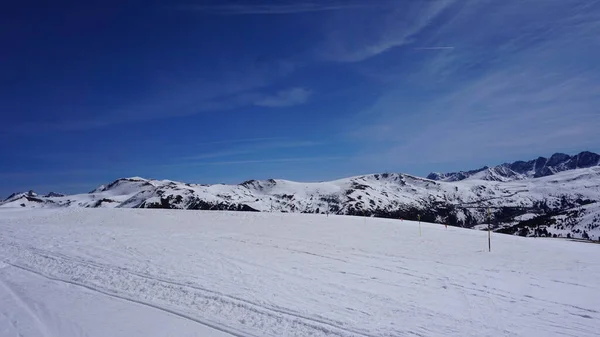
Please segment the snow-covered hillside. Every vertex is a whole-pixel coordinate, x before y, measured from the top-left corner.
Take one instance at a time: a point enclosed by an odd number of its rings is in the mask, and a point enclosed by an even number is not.
[[[291,336],[336,337],[425,336],[597,336],[600,319],[600,302],[596,295],[600,290],[600,262],[596,258],[600,245],[542,238],[529,238],[492,234],[492,253],[488,252],[487,233],[442,225],[415,222],[387,219],[300,214],[235,212],[185,212],[170,210],[112,209],[5,209],[0,213],[0,336],[128,337],[133,336]]]
[[[149,208],[314,213],[325,213],[368,216],[429,221],[464,227],[474,227],[491,221],[493,229],[501,232],[526,236],[556,236],[600,240],[600,219],[598,215],[600,203],[600,165],[591,167],[567,170],[536,178],[523,177],[510,179],[505,167],[480,170],[459,181],[438,181],[405,174],[390,173],[366,175],[319,183],[304,183],[275,179],[261,181],[253,180],[237,185],[208,185],[190,184],[166,180],[154,180],[137,177],[119,179],[85,194],[61,196],[39,196],[32,192],[12,194],[0,207],[54,208],[61,207],[112,208]],[[555,163],[554,167],[588,164],[596,160],[584,153],[561,162],[553,157],[545,162]]]

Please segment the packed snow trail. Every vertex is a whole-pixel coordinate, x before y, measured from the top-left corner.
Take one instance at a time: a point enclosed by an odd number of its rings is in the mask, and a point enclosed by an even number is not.
[[[75,307],[79,316],[102,308],[89,308],[77,293],[99,298],[102,306],[124,306],[119,315],[132,315],[131,326],[146,324],[140,312],[147,311],[192,334],[195,328],[200,335],[271,336],[595,336],[600,318],[599,284],[600,264],[596,258],[600,245],[554,240],[492,235],[492,253],[487,253],[487,233],[422,223],[422,237],[416,223],[407,221],[316,215],[120,209],[86,209],[36,210],[7,209],[0,211],[0,297],[8,306],[0,309],[0,323],[11,323],[7,336],[94,335],[101,327],[67,319]],[[39,287],[67,288],[64,297],[41,296]],[[164,330],[149,330],[143,336],[164,336]],[[64,312],[54,301],[61,301],[72,308]],[[104,332],[104,336],[133,335]]]
[[[8,267],[0,269],[0,337],[18,336],[25,337],[54,337],[157,336],[190,337],[198,336],[215,337],[227,337],[231,335],[185,318],[167,314],[163,311],[97,293],[76,285],[53,281],[19,269]]]

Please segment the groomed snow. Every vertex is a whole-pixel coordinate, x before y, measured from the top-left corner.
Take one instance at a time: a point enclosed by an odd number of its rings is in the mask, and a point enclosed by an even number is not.
[[[166,313],[162,310],[100,293],[80,286],[46,278],[27,271],[4,267],[0,266],[0,336],[7,337],[17,336],[24,337],[46,336],[67,337],[145,336],[210,337],[227,337],[231,335],[207,326],[200,325],[192,320],[172,314]]]
[[[556,239],[526,238],[492,233],[492,253],[487,252],[487,233],[432,224],[405,221],[354,217],[272,213],[214,212],[125,209],[66,209],[0,209],[0,336],[343,336],[597,336],[600,319],[600,262],[597,258],[600,245]]]

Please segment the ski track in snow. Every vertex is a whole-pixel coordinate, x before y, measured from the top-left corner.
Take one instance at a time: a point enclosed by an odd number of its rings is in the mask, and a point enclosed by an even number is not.
[[[286,335],[287,331],[279,331],[281,325],[290,327],[295,331],[315,330],[322,331],[324,336],[349,336],[354,334],[343,334],[351,332],[359,336],[371,336],[364,333],[346,331],[342,328],[328,322],[301,316],[288,310],[265,307],[255,303],[222,294],[217,292],[133,272],[124,269],[98,265],[88,261],[78,261],[47,255],[29,256],[33,263],[27,266],[13,264],[13,266],[43,276],[52,280],[64,282],[80,286],[112,296],[157,308],[238,336],[245,335],[232,329],[222,328],[227,322],[216,323],[200,320],[182,312],[170,308],[185,308],[192,311],[202,311],[206,314],[218,317],[237,317],[244,316],[262,329],[266,328],[270,331]],[[41,267],[45,271],[38,271],[31,265]],[[159,301],[162,305],[152,304],[149,300]],[[137,294],[138,299],[132,297],[131,294]],[[342,332],[335,332],[339,328]],[[125,284],[124,289],[119,289]]]
[[[0,278],[0,287],[8,293],[19,307],[21,307],[30,317],[34,323],[34,328],[40,336],[47,337],[53,336],[48,331],[47,327],[42,320],[38,315],[29,305],[27,300],[23,300],[19,294],[7,283]],[[7,315],[3,313],[2,315],[8,318],[12,327],[17,330],[18,326],[18,322],[12,320]]]
[[[545,239],[530,239],[501,235],[493,235],[493,253],[487,253],[487,233],[422,223],[423,236],[419,237],[417,223],[403,221],[330,216],[282,214],[132,210],[108,210],[5,210],[0,212],[0,270],[14,268],[106,295],[145,305],[235,336],[494,336],[595,336],[600,318],[600,302],[595,295],[600,289],[600,265],[595,259],[600,245]],[[15,303],[29,313],[39,336],[51,336],[45,324],[53,315],[38,316],[26,299],[4,282],[0,273],[0,288],[13,295]]]

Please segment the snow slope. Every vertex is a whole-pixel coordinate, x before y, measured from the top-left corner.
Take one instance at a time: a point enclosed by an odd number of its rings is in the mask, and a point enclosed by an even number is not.
[[[167,314],[161,310],[97,292],[77,285],[54,280],[22,270],[4,265],[0,269],[0,332],[0,336],[6,337],[13,336],[27,337],[44,336],[74,337],[81,336],[91,337],[122,336],[166,336],[189,337],[199,336],[214,337],[226,337],[231,335],[179,316]]]
[[[487,252],[487,233],[435,224],[413,222],[386,219],[299,214],[237,212],[184,212],[171,210],[95,209],[68,208],[64,209],[0,209],[0,323],[5,322],[4,335],[121,336],[211,335],[215,330],[235,336],[500,336],[597,336],[600,319],[600,301],[596,295],[600,289],[600,262],[596,258],[600,245],[552,239],[530,238],[492,234],[492,253]],[[162,324],[170,324],[167,334]]]

